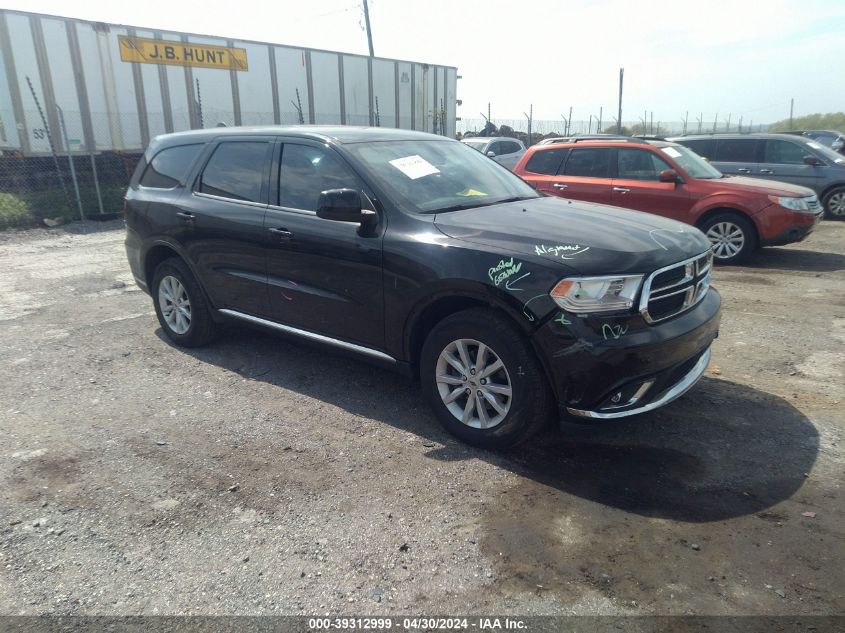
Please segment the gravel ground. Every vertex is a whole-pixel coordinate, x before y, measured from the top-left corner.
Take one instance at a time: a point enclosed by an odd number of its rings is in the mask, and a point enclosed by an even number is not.
[[[135,287],[124,257],[121,224],[0,234],[0,533],[0,614],[481,614],[845,614],[845,507],[842,503],[845,347],[845,223],[824,222],[803,245],[765,250],[751,266],[717,269],[714,282],[724,297],[723,325],[707,376],[684,398],[658,412],[625,422],[553,430],[515,452],[498,454],[468,448],[442,431],[422,401],[418,388],[400,377],[349,358],[244,329],[231,329],[221,342],[199,350],[176,349],[161,334],[149,298]]]

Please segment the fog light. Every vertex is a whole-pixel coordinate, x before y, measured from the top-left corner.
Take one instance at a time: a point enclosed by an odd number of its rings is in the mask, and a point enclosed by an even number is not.
[[[615,404],[619,402],[622,398],[622,392],[620,391],[615,394],[615,395],[610,398],[611,402]]]

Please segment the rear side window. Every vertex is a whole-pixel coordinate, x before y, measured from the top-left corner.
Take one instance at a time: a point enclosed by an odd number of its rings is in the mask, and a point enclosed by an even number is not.
[[[671,168],[668,164],[652,152],[640,149],[620,148],[617,152],[617,173],[619,179],[658,181],[660,172]]]
[[[677,142],[687,147],[699,155],[712,161],[713,151],[715,145],[715,141],[707,139],[699,139],[693,140],[680,139]]]
[[[536,151],[526,163],[525,170],[532,173],[549,175],[553,175],[557,174],[563,160],[569,150],[567,149],[558,148],[556,149]]]
[[[201,193],[229,198],[240,201],[260,202],[262,186],[264,179],[269,143],[260,141],[234,141],[220,143],[206,165],[201,178],[199,189]]]
[[[789,164],[803,164],[804,156],[809,153],[798,144],[782,140],[765,140],[764,163]]]
[[[285,144],[283,148],[279,184],[279,206],[312,211],[316,211],[320,193],[325,190],[343,188],[361,189],[361,183],[353,171],[336,155],[322,148],[292,144]]]
[[[721,162],[757,162],[757,153],[758,141],[755,139],[720,139],[717,143],[715,152],[710,160]]]
[[[505,141],[501,143],[501,154],[507,154],[519,152],[522,148],[518,143],[511,141]]]
[[[192,144],[170,147],[162,150],[156,154],[145,170],[139,184],[145,187],[167,189],[173,188],[182,182],[203,146],[202,144]]]
[[[602,178],[609,178],[610,166],[610,149],[606,148],[576,148],[571,151],[565,166],[563,173],[568,176],[572,176]]]

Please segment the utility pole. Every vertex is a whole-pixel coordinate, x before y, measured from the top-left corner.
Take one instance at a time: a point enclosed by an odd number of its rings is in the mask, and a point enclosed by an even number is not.
[[[622,108],[623,88],[624,72],[624,68],[620,68],[619,73],[619,83],[618,104],[617,129],[617,134],[621,135],[622,129]]]
[[[373,47],[372,36],[369,13],[368,6],[368,0],[363,0],[363,6],[365,21],[369,50],[369,56],[372,57],[374,56],[374,51]]]
[[[793,123],[794,101],[794,97],[790,102],[790,112],[789,121],[790,119],[789,125],[789,129],[793,131]]]

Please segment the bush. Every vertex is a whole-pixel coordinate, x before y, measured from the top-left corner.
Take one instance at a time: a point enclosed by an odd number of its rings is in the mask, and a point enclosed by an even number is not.
[[[8,193],[0,192],[0,230],[4,230],[10,228],[19,228],[31,226],[35,221],[26,203],[18,197]]]

